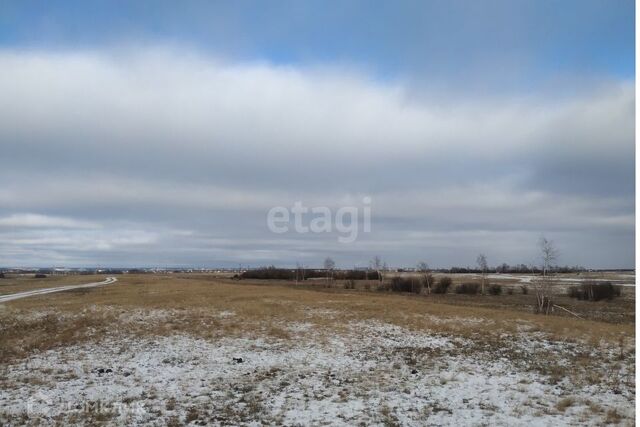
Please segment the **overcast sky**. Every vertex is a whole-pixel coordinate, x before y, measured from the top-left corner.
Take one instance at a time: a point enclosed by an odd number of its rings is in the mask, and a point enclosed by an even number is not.
[[[635,259],[634,138],[635,96],[634,7],[633,1],[304,2],[256,2],[188,2],[177,7],[174,2],[0,2],[0,266],[155,266],[320,265],[325,256],[332,256],[340,267],[363,266],[376,254],[393,266],[412,266],[423,259],[435,267],[474,265],[478,252],[485,252],[490,263],[538,263],[536,242],[543,234],[559,246],[559,264],[633,268]],[[296,200],[309,207],[327,206],[334,215],[340,207],[351,206],[362,212],[364,197],[371,197],[372,229],[351,243],[338,242],[339,233],[272,233],[267,226],[267,212],[274,206],[292,207]]]

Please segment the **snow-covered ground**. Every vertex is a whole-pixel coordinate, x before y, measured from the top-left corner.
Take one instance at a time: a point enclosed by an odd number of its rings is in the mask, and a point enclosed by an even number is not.
[[[615,360],[615,349],[552,341],[542,334],[524,329],[498,346],[475,342],[473,338],[444,336],[436,332],[414,331],[373,320],[347,323],[341,332],[320,330],[314,324],[301,322],[284,325],[291,338],[279,339],[257,335],[238,338],[203,339],[183,334],[137,338],[124,334],[44,352],[1,368],[0,423],[76,423],[104,421],[112,424],[167,425],[194,424],[371,425],[600,425],[606,420],[633,423],[635,395],[634,374],[621,365],[617,370],[603,364],[603,382],[579,381],[571,361],[576,354]],[[565,375],[554,376],[539,369],[550,362]],[[220,312],[220,318],[233,319],[234,312]],[[552,353],[557,357],[536,363],[536,358],[544,358]]]
[[[635,274],[616,274],[609,278],[603,277],[594,277],[573,275],[568,277],[558,276],[551,276],[549,280],[553,283],[564,284],[578,284],[587,281],[608,281],[618,285],[627,286],[635,286]],[[488,274],[487,277],[490,280],[510,280],[518,282],[525,285],[534,283],[538,280],[540,280],[540,276],[536,275],[522,274]],[[482,277],[478,274],[468,274],[468,276],[478,280]]]

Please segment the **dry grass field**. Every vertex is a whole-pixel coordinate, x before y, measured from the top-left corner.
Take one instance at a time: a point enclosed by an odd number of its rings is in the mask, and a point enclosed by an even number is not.
[[[299,286],[285,282],[235,281],[213,275],[121,275],[113,285],[38,296],[0,304],[0,423],[11,425],[89,424],[222,425],[447,425],[633,425],[635,421],[635,299],[629,290],[616,300],[594,303],[558,298],[584,317],[534,315],[530,309],[532,295],[506,294],[499,296],[438,295],[418,296],[341,289],[340,283],[329,289],[320,284]],[[103,276],[77,276],[64,279],[4,279],[0,284],[0,294],[63,284],[101,281]]]

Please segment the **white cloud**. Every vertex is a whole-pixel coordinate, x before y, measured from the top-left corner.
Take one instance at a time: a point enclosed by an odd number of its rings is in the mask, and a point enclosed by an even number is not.
[[[27,213],[20,214],[14,214],[4,217],[0,217],[0,227],[23,228],[98,228],[101,226],[96,223],[88,221],[83,221],[71,218],[60,217]]]
[[[82,247],[91,247],[89,239],[96,239],[102,249],[116,251],[128,242],[118,233],[124,228],[141,231],[141,244],[163,241],[180,242],[175,251],[202,251],[198,235],[225,237],[258,231],[269,208],[300,200],[309,205],[334,207],[355,202],[364,195],[373,196],[379,242],[386,241],[385,231],[407,236],[414,232],[439,233],[462,228],[466,232],[495,233],[517,231],[530,234],[545,231],[613,236],[610,260],[633,252],[625,236],[615,241],[615,234],[633,232],[634,83],[608,82],[572,98],[418,99],[402,81],[381,82],[341,68],[296,68],[257,63],[230,63],[194,54],[156,48],[144,54],[109,52],[32,52],[0,51],[0,228],[103,229],[102,235],[77,235]],[[259,235],[240,252],[229,252],[229,259],[284,257],[303,252],[321,253],[316,240],[265,249],[273,236]],[[25,237],[4,250],[11,251],[33,244],[68,252],[70,245]],[[578,261],[588,250],[576,241],[573,245]],[[417,250],[405,251],[408,264]],[[323,242],[328,251],[337,249]]]
[[[229,64],[197,56],[159,50],[143,55],[127,55],[88,53],[0,53],[0,66],[3,71],[0,88],[4,95],[0,101],[3,134],[9,132],[23,144],[46,144],[64,150],[107,144],[115,155],[123,155],[136,145],[151,150],[181,150],[192,156],[203,154],[211,159],[216,152],[240,154],[245,158],[265,153],[271,161],[281,155],[287,160],[296,155],[319,157],[350,156],[367,160],[382,160],[386,155],[396,156],[468,154],[462,150],[472,150],[476,157],[499,157],[533,147],[537,148],[553,143],[555,149],[561,148],[615,152],[615,148],[627,148],[629,132],[633,127],[634,84],[613,85],[575,99],[557,101],[516,99],[490,100],[485,99],[457,100],[449,104],[409,101],[408,89],[399,83],[376,83],[363,76],[342,74],[326,69],[320,71],[255,64]],[[554,141],[544,141],[554,133]],[[567,137],[558,143],[557,136]],[[607,147],[600,143],[606,137]]]

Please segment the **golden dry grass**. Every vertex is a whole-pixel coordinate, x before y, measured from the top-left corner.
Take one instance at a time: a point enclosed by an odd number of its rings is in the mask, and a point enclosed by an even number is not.
[[[150,333],[165,334],[179,331],[209,337],[250,334],[258,332],[282,338],[288,337],[283,325],[298,322],[311,323],[319,334],[344,328],[352,322],[375,320],[400,326],[413,330],[427,330],[436,333],[466,337],[481,336],[490,341],[500,339],[501,334],[514,334],[521,330],[540,331],[557,340],[586,341],[596,345],[602,342],[634,346],[634,324],[616,324],[554,316],[542,316],[515,310],[443,303],[443,299],[354,291],[330,291],[299,289],[275,284],[265,285],[229,281],[208,276],[142,275],[122,275],[116,284],[96,288],[65,292],[17,300],[0,306],[1,339],[0,354],[3,358],[27,354],[35,349],[43,349],[78,341],[123,328],[121,316],[127,316],[126,329],[129,333]],[[155,322],[142,321],[155,310],[170,310],[170,318]],[[225,321],[218,316],[222,312],[235,312],[234,321]],[[30,319],[28,313],[50,313]],[[85,277],[84,282],[98,280],[103,277]]]

